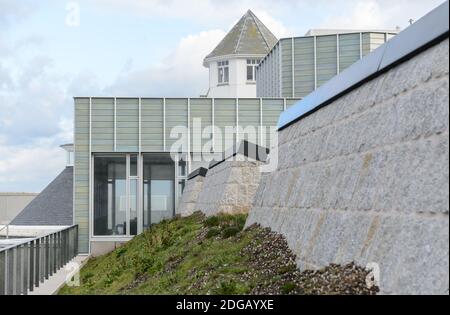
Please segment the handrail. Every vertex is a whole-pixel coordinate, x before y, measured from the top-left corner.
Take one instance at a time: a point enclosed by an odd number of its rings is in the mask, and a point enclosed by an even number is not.
[[[23,238],[23,240],[22,242],[18,242],[11,246],[7,247],[0,248],[0,252],[4,251],[4,250],[12,248],[18,246],[22,245],[31,241],[33,241],[40,238],[44,238],[53,234],[66,230],[76,227],[76,225],[71,225],[73,226],[65,226],[60,229],[55,230],[46,234],[41,235],[39,236],[35,236]]]
[[[55,273],[78,254],[78,225],[73,225],[37,237],[25,239],[16,243],[0,249],[0,295],[25,295],[47,279]]]

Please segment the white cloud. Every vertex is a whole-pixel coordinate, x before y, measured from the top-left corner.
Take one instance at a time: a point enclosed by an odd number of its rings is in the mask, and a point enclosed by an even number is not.
[[[339,28],[392,28],[397,25],[405,26],[410,18],[417,19],[438,5],[443,0],[399,0],[394,2],[386,0],[348,0],[342,1],[308,0],[286,1],[260,0],[192,0],[79,0],[82,14],[84,6],[94,2],[104,10],[111,10],[169,21],[180,19],[187,21],[187,25],[197,24],[207,31],[187,36],[181,39],[175,49],[155,66],[133,69],[131,60],[123,65],[123,69],[111,86],[100,86],[99,80],[104,74],[93,69],[88,72],[66,74],[64,69],[58,69],[43,44],[46,34],[35,34],[32,29],[21,39],[4,35],[19,21],[23,21],[41,2],[29,0],[0,0],[0,191],[39,191],[64,167],[64,153],[57,145],[72,141],[73,117],[73,95],[194,96],[206,93],[208,82],[208,70],[202,66],[203,59],[217,44],[231,27],[248,9],[252,9],[265,25],[278,37],[302,34],[291,29],[324,27]],[[149,55],[149,64],[156,62]],[[303,23],[303,18],[310,18],[307,23]]]
[[[124,95],[169,96],[190,96],[194,97],[207,92],[208,83],[208,70],[203,67],[203,59],[219,42],[226,34],[223,30],[211,30],[188,36],[181,40],[174,51],[167,56],[161,63],[156,66],[144,69],[123,71],[116,82],[111,86],[105,89],[106,94]]]
[[[231,27],[230,20],[234,23],[250,8],[268,27],[273,21],[274,33],[280,31],[280,36],[284,36],[285,28],[273,20],[269,15],[279,15],[286,10],[297,7],[295,1],[290,0],[278,1],[276,3],[272,0],[229,0],[225,1],[221,0],[119,0],[94,0],[94,2],[104,10],[116,10],[125,11],[142,16],[162,18],[169,20],[172,19],[183,19],[188,20],[193,23],[197,23],[211,27],[216,27],[227,28]]]
[[[40,140],[24,145],[8,145],[0,141],[0,191],[4,191],[17,192],[21,191],[32,192],[40,192],[42,188],[46,186],[51,178],[53,178],[64,168],[65,158],[64,152],[51,141],[44,141]]]
[[[0,26],[4,28],[8,26],[18,20],[20,20],[29,15],[35,8],[37,4],[26,0],[21,1],[13,0],[0,0]]]
[[[324,20],[320,23],[320,27],[327,28],[336,28],[353,29],[358,28],[393,29],[397,26],[404,28],[409,24],[409,19],[417,20],[444,1],[440,0],[430,0],[426,1],[408,0],[398,0],[394,2],[386,0],[347,0],[344,5],[350,9],[340,14],[336,14]]]
[[[288,37],[296,35],[293,30],[292,30],[288,28],[280,21],[276,19],[268,13],[266,11],[260,10],[255,10],[254,12],[255,14],[272,33],[278,38]]]
[[[277,1],[269,0],[189,0],[93,0],[103,10],[126,11],[132,14],[152,18],[159,18],[169,20],[178,20],[182,19],[208,27],[228,29],[233,25],[229,22],[235,23],[248,9],[252,9],[262,21],[279,37],[295,35],[302,35],[305,30],[312,28],[336,28],[357,29],[366,28],[393,29],[397,26],[406,27],[410,18],[416,20],[445,1],[443,0],[399,0],[395,1],[389,0],[342,0],[338,1],[320,0],[281,0]]]

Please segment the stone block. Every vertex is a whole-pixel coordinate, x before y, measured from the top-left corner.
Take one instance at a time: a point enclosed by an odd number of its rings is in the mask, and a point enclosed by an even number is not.
[[[347,263],[353,261],[362,266],[372,263],[379,264],[381,290],[382,294],[448,294],[449,278],[449,100],[448,56],[449,41],[446,39],[357,88],[321,109],[282,130],[278,150],[278,166],[276,170],[263,176],[255,195],[246,225],[258,223],[284,235],[290,247],[297,256],[297,265],[301,269],[325,267],[331,263]]]

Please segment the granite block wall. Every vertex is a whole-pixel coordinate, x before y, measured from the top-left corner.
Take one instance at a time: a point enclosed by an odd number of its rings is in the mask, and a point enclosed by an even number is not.
[[[332,263],[344,263],[352,261],[364,266],[371,262],[380,265],[380,291],[385,294],[448,294],[449,284],[449,42],[448,38],[375,78],[323,108],[293,124],[279,132],[278,169],[262,176],[246,225],[259,223],[285,235],[291,248],[296,253],[300,269],[319,268]]]
[[[254,196],[257,190],[260,179],[260,166],[262,162],[246,160],[247,161],[237,160],[225,160],[225,161],[209,169],[207,174],[204,180],[203,187],[197,199],[196,209],[201,211],[208,216],[215,215],[221,213],[235,214],[248,212],[252,204]]]
[[[200,193],[203,187],[204,180],[204,176],[197,176],[193,178],[188,180],[185,187],[176,213],[183,217],[188,216],[192,214],[197,211],[197,201]]]

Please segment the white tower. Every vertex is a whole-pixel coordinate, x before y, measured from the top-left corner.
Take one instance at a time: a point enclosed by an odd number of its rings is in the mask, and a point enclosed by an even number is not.
[[[209,89],[207,93],[207,97],[227,98],[246,97],[256,97],[256,73],[255,69],[260,60],[271,50],[278,40],[264,24],[249,10],[238,22],[218,45],[204,60],[204,66],[209,68]]]

